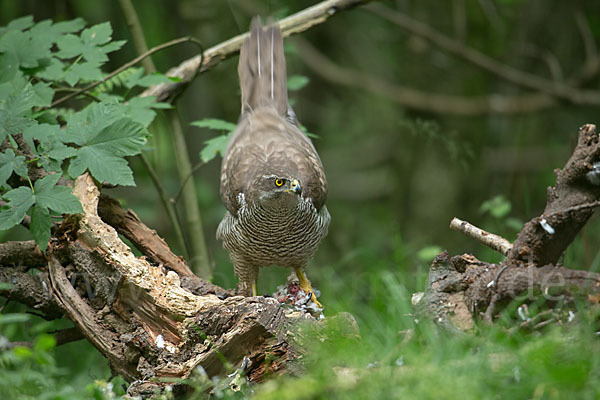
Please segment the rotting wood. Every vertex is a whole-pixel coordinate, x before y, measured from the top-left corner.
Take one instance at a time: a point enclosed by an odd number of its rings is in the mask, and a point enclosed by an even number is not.
[[[461,255],[450,257],[446,251],[437,256],[431,266],[425,291],[415,306],[420,313],[431,317],[440,324],[454,330],[468,330],[473,328],[476,320],[481,319],[487,323],[492,323],[505,306],[515,299],[526,304],[543,297],[550,308],[559,303],[561,307],[572,308],[576,299],[587,300],[594,299],[600,291],[600,274],[588,271],[570,269],[556,263],[559,258],[600,204],[600,186],[594,176],[590,177],[590,173],[595,174],[600,160],[600,140],[594,125],[588,124],[580,127],[577,145],[564,167],[556,172],[556,185],[548,189],[547,203],[543,213],[525,224],[511,248],[500,246],[498,250],[507,249],[507,258],[499,264],[491,264],[478,260],[472,255]]]

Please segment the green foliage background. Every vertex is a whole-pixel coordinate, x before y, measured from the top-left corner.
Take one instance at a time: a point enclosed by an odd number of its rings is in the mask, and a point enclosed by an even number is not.
[[[308,272],[329,315],[348,310],[356,317],[363,339],[359,342],[344,337],[321,344],[318,332],[307,361],[308,371],[299,378],[278,379],[253,389],[257,398],[599,398],[600,355],[593,322],[596,317],[585,310],[577,313],[577,326],[568,330],[555,329],[540,335],[507,334],[503,328],[483,328],[475,335],[454,337],[423,322],[416,324],[410,313],[410,294],[423,288],[429,262],[441,248],[453,254],[471,252],[483,260],[498,261],[498,255],[446,228],[454,215],[513,240],[521,224],[544,209],[546,186],[553,184],[553,169],[564,165],[582,123],[597,123],[598,108],[559,102],[549,108],[533,112],[460,116],[407,108],[369,89],[333,83],[306,65],[299,40],[308,41],[335,64],[388,82],[430,92],[469,97],[493,94],[505,96],[529,93],[444,51],[363,9],[356,9],[285,42],[292,99],[299,120],[312,134],[328,174],[330,189],[328,206],[333,218],[329,232]],[[597,1],[523,0],[383,2],[504,63],[546,78],[575,77],[587,58],[579,17],[593,40],[600,41],[600,5]],[[43,127],[48,136],[43,155],[48,165],[72,156],[73,175],[94,167],[95,155],[106,156],[118,169],[100,167],[99,179],[138,186],[106,190],[131,208],[178,251],[175,236],[149,177],[137,158],[128,158],[133,176],[125,170],[124,158],[144,150],[158,171],[163,184],[172,196],[180,190],[167,119],[144,100],[135,98],[127,107],[109,110],[113,92],[128,99],[143,87],[163,79],[134,69],[96,90],[101,102],[72,114],[62,110],[69,126],[93,119],[104,123],[76,133],[81,136],[70,145],[48,126]],[[67,0],[18,2],[6,0],[0,2],[0,27],[30,14],[37,23],[49,18],[55,22],[79,20],[47,29],[42,41],[23,38],[25,45],[0,50],[19,59],[22,68],[33,73],[38,64],[35,48],[55,63],[45,78],[70,84],[97,79],[137,56],[118,2]],[[112,379],[105,360],[84,340],[55,348],[47,333],[70,325],[64,321],[45,322],[15,303],[7,304],[0,317],[0,335],[9,340],[34,340],[34,349],[19,347],[0,354],[0,392],[11,398],[100,398],[122,393],[122,381]],[[224,211],[218,196],[219,149],[230,126],[211,123],[209,119],[236,122],[240,109],[236,69],[236,57],[196,79],[175,104],[184,124],[189,153],[194,163],[207,162],[195,175],[208,246],[215,266],[214,283],[231,288],[235,283],[229,259],[213,235]],[[134,1],[150,47],[189,34],[211,46],[246,30],[253,14],[285,16],[314,3],[310,1],[183,0],[175,1]],[[564,257],[565,265],[597,271],[600,267],[600,228],[596,217],[592,219]],[[31,107],[49,105],[48,92],[40,83],[23,80],[12,90]],[[196,54],[197,47],[182,45],[152,56],[161,72]],[[95,143],[93,138],[113,123],[132,133],[125,144]],[[285,280],[288,271],[273,269],[261,271],[260,292],[270,293]],[[32,239],[31,232],[19,226],[0,233],[0,241]],[[7,152],[2,163],[22,176],[23,161]],[[17,102],[10,117],[13,124],[29,124]],[[22,188],[13,201],[31,202],[33,194]],[[41,200],[39,213],[64,212]],[[584,89],[598,90],[598,75],[583,82]],[[77,68],[65,69],[64,59],[80,58]],[[0,183],[11,174],[0,167]],[[0,83],[10,75],[1,70]],[[62,42],[47,46],[60,35]],[[241,396],[225,391],[222,396]]]

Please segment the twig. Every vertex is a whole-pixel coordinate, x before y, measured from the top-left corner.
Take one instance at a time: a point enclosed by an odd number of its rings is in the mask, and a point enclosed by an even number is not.
[[[173,110],[166,110],[167,116],[171,123],[171,128],[176,154],[176,162],[179,179],[183,184],[182,192],[188,230],[190,237],[190,256],[189,263],[195,273],[200,277],[209,281],[212,274],[203,228],[202,220],[197,199],[195,184],[193,179],[185,179],[192,175],[192,167],[187,150],[187,146],[181,123],[177,112],[174,108]]]
[[[339,13],[368,3],[373,0],[326,0],[281,20],[279,24],[284,37],[301,32],[323,23]],[[197,70],[201,73],[209,70],[227,58],[237,53],[248,34],[243,33],[208,49],[201,54],[185,61],[178,66],[169,70],[166,75],[172,77],[178,77],[185,81],[191,80]],[[148,88],[140,96],[155,96],[159,100],[169,97],[172,91],[177,89],[169,84],[159,84]]]
[[[428,25],[415,20],[404,14],[379,4],[372,4],[366,9],[414,34],[426,39],[440,48],[459,57],[505,80],[521,86],[545,93],[558,98],[564,99],[576,104],[600,105],[600,92],[596,91],[578,89],[564,82],[557,82],[523,71],[502,63],[437,31]]]
[[[85,87],[71,93],[53,102],[50,106],[50,108],[55,107],[60,104],[87,91],[92,89],[117,75],[123,71],[133,66],[147,57],[159,51],[182,43],[191,42],[201,45],[201,43],[196,39],[192,37],[185,37],[181,38],[178,38],[156,46],[115,70],[102,79],[92,83]]]
[[[493,319],[497,303],[501,298],[501,297],[498,293],[494,293],[491,298],[490,302],[484,314],[483,315],[483,319],[487,324],[491,324],[493,321]]]
[[[465,221],[463,221],[457,218],[453,218],[450,224],[450,229],[461,232],[467,236],[472,238],[500,253],[504,255],[508,254],[512,247],[511,243],[507,240],[497,235],[490,233],[475,226]]]
[[[499,279],[502,273],[510,266],[506,265],[503,265],[496,274],[493,280],[491,281],[487,284],[487,288],[492,288],[497,286],[498,284]]]
[[[189,179],[193,177],[193,174],[203,166],[205,165],[205,163],[201,161],[201,162],[197,163],[192,169],[190,173],[181,183],[176,195],[170,200],[174,202],[175,203],[177,203],[183,191],[184,186]]]
[[[31,222],[31,218],[28,214],[24,215],[23,219],[20,223],[20,225],[24,226],[24,227],[29,229]],[[2,200],[0,200],[0,207],[3,207],[7,205],[8,204],[6,201]]]
[[[160,179],[149,161],[143,153],[139,155],[152,180],[171,223],[175,232],[176,236],[185,259],[189,259],[189,252],[180,221],[175,212],[173,203],[170,200],[165,190],[160,181]]]

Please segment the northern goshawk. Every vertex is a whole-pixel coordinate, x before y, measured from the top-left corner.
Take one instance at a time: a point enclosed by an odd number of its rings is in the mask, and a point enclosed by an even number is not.
[[[223,246],[229,251],[235,273],[239,277],[238,292],[246,296],[257,296],[257,281],[260,267],[275,265],[294,269],[301,287],[312,299],[322,309],[304,272],[307,263],[315,253],[320,242],[327,233],[330,217],[326,207],[327,183],[322,163],[310,139],[303,133],[292,109],[288,103],[286,65],[281,31],[275,23],[263,28],[258,17],[251,24],[250,34],[241,48],[238,69],[241,89],[242,111],[237,127],[231,137],[222,162],[221,175],[221,196],[227,211],[217,230],[217,238],[223,240]]]

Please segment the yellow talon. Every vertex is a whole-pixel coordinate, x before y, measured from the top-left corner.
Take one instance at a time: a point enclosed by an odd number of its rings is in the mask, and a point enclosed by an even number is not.
[[[295,272],[297,276],[299,281],[300,287],[306,294],[310,295],[312,300],[318,308],[322,309],[324,308],[321,303],[317,299],[317,297],[313,290],[311,285],[306,276],[303,270],[304,269],[300,267],[295,268]]]
[[[257,283],[258,282],[254,281],[251,286],[252,294],[253,297],[258,296]]]

